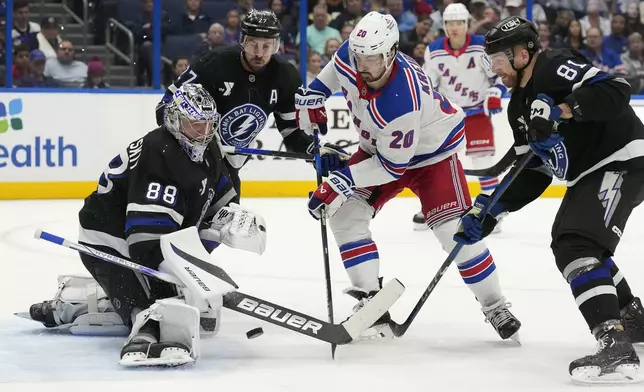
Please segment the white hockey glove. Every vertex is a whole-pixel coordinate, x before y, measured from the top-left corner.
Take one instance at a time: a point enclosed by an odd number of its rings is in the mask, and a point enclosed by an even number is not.
[[[233,248],[250,251],[262,255],[265,250],[267,237],[265,220],[261,216],[241,207],[239,204],[232,203],[228,206],[220,209],[213,218],[210,228],[200,231],[199,235],[201,239],[208,241],[213,241],[221,243]]]
[[[486,96],[484,102],[484,112],[486,116],[490,116],[496,114],[501,113],[502,111],[501,97],[503,96],[503,92],[500,88],[496,87],[491,87],[486,90]]]
[[[325,106],[326,96],[322,92],[301,87],[299,87],[295,96],[296,121],[298,128],[302,130],[309,135],[313,134],[314,127],[317,127],[322,136],[326,134],[328,129],[327,122],[328,121]]]

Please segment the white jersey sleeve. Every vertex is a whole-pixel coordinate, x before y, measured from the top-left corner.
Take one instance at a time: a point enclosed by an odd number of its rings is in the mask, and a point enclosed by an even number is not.
[[[351,173],[356,187],[363,188],[387,183],[399,179],[404,173],[415,155],[419,140],[419,133],[421,121],[420,112],[416,111],[406,114],[390,122],[381,130],[374,134],[375,144],[375,154],[370,158],[350,166]]]
[[[335,53],[332,59],[329,63],[327,63],[317,76],[308,86],[308,88],[314,90],[322,92],[328,97],[334,93],[340,90],[340,83],[333,65],[336,57]]]

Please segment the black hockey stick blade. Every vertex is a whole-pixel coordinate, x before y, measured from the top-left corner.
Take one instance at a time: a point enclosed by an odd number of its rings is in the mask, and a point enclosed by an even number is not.
[[[361,309],[342,323],[336,324],[323,321],[305,314],[238,291],[223,295],[223,303],[224,307],[296,332],[335,345],[343,345],[349,343],[359,337],[379,319],[400,297],[405,289],[400,281],[393,279]]]
[[[458,243],[452,250],[439,269],[404,323],[398,324],[392,321],[389,324],[395,337],[400,337],[404,335],[439,282],[455,258],[457,257],[464,245]],[[521,172],[528,163],[534,156],[534,152],[530,149],[516,164],[511,171],[502,181],[490,197],[490,201],[480,214],[483,221],[487,215],[490,208],[494,206],[501,196]]]
[[[511,147],[501,159],[494,165],[488,168],[482,169],[464,169],[465,174],[467,175],[479,177],[496,177],[500,175],[508,169],[517,160],[516,153],[514,147]]]

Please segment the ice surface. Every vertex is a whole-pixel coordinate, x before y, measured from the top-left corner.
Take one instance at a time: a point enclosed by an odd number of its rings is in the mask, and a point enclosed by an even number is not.
[[[360,342],[338,348],[336,360],[331,361],[329,345],[226,310],[220,335],[202,342],[202,357],[195,366],[178,369],[125,369],[116,364],[123,338],[79,337],[48,333],[37,323],[15,317],[11,313],[27,310],[30,304],[53,298],[57,274],[85,272],[75,252],[33,238],[33,231],[39,227],[62,236],[77,239],[77,213],[83,201],[24,201],[0,202],[0,258],[4,278],[0,286],[0,391],[147,391],[293,391],[297,390],[316,391],[565,391],[579,388],[570,382],[567,372],[569,361],[593,351],[595,345],[549,250],[550,226],[560,200],[544,199],[505,219],[502,233],[491,237],[488,242],[497,264],[506,296],[513,304],[512,310],[523,322],[521,347],[501,341],[484,319],[477,303],[454,268],[447,273],[404,338],[377,342]],[[324,319],[327,315],[319,230],[319,224],[308,216],[303,199],[245,199],[243,204],[262,212],[268,224],[268,248],[263,256],[221,247],[214,254],[244,291]],[[391,311],[395,320],[403,321],[446,256],[430,232],[412,232],[411,218],[419,206],[415,199],[405,198],[391,201],[373,222],[372,231],[381,255],[381,273],[387,278],[398,277],[408,289]],[[634,212],[615,259],[636,293],[642,294],[644,287],[643,239],[644,208]],[[332,243],[331,264],[336,321],[347,316],[354,301],[340,293],[348,284],[336,246]],[[254,340],[245,339],[245,331],[262,325],[266,334]],[[625,387],[631,390],[641,390],[642,385]]]

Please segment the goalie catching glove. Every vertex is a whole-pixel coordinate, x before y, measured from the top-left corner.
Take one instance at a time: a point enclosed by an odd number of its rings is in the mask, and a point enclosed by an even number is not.
[[[246,209],[235,203],[231,203],[226,207],[222,207],[215,215],[209,228],[200,231],[199,236],[203,241],[221,243],[233,248],[250,251],[262,255],[265,250],[267,237],[265,220],[261,216]]]

